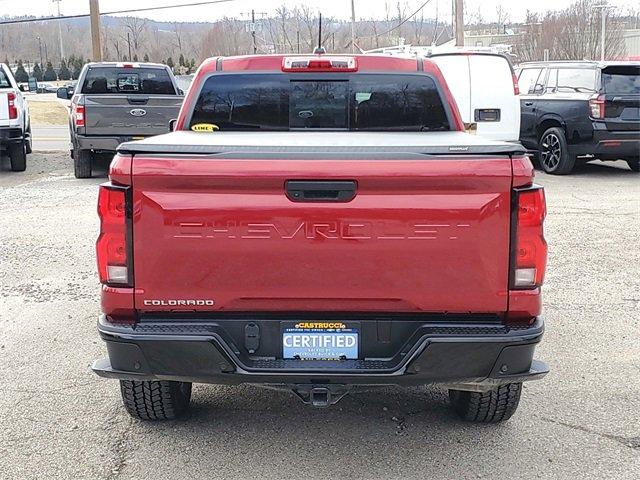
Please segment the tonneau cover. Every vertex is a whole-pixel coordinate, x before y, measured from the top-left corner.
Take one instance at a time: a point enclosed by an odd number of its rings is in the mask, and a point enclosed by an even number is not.
[[[519,144],[493,141],[463,132],[347,132],[333,131],[315,132],[299,131],[275,132],[217,132],[209,133],[178,131],[137,141],[122,143],[117,152],[128,154],[146,153],[157,154],[213,155],[218,154],[254,154],[258,155],[284,153],[327,154],[370,154],[374,155],[393,154],[449,155],[471,154],[480,155],[498,154],[503,155],[525,154],[525,149]]]

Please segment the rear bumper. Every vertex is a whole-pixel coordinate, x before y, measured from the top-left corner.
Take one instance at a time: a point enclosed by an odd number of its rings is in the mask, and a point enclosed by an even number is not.
[[[2,127],[0,130],[0,145],[4,146],[9,144],[22,142],[24,140],[24,136],[23,132],[21,128],[12,128]]]
[[[540,317],[531,326],[510,328],[496,324],[478,324],[426,323],[418,328],[404,347],[401,360],[383,359],[371,359],[332,361],[307,361],[247,356],[227,333],[219,321],[142,322],[133,327],[111,324],[102,316],[97,327],[106,344],[109,358],[95,361],[92,367],[96,374],[108,378],[142,380],[168,380],[218,384],[254,383],[272,385],[330,384],[351,385],[415,385],[440,384],[463,390],[486,390],[501,384],[534,380],[542,377],[549,371],[545,363],[533,360],[535,346],[541,339],[545,327]]]
[[[76,135],[75,142],[76,147],[80,150],[93,150],[115,152],[120,144],[134,140],[134,138],[130,136],[92,136]]]
[[[626,158],[638,158],[640,155],[640,131],[628,130],[630,131],[609,131],[604,124],[594,122],[593,138],[587,142],[569,145],[570,153],[576,156],[583,157],[591,157],[604,160],[614,160]]]

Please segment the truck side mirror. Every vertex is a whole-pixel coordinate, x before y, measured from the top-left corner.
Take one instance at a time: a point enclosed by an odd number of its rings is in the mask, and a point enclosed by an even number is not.
[[[171,132],[175,131],[175,128],[177,123],[177,119],[171,119],[169,122],[169,131]]]
[[[65,87],[61,87],[57,89],[57,98],[67,100],[70,98],[68,89]]]
[[[20,84],[19,83],[18,88],[21,92],[25,92],[26,91],[24,85]]]

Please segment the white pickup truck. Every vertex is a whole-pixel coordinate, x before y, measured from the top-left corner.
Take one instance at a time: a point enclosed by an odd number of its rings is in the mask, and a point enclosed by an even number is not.
[[[24,171],[26,167],[26,155],[32,151],[30,118],[27,101],[23,97],[21,87],[17,84],[9,67],[5,64],[0,64],[0,153],[2,157],[9,155],[12,171]]]

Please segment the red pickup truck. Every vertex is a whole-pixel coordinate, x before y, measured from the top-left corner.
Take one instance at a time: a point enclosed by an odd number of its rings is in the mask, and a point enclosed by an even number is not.
[[[546,210],[543,188],[533,183],[533,168],[520,145],[489,141],[464,132],[458,111],[439,70],[431,61],[380,56],[277,55],[209,59],[198,71],[171,133],[121,145],[110,167],[110,182],[100,186],[98,210],[102,226],[96,250],[102,290],[102,312],[98,326],[109,356],[94,363],[93,370],[103,377],[119,379],[124,405],[134,417],[156,420],[178,417],[188,408],[192,383],[231,384],[250,383],[292,391],[307,404],[329,406],[360,385],[436,385],[447,387],[454,410],[469,421],[494,422],[508,419],[517,408],[523,382],[544,377],[549,367],[532,357],[542,335],[541,294],[547,251],[542,229]]]

